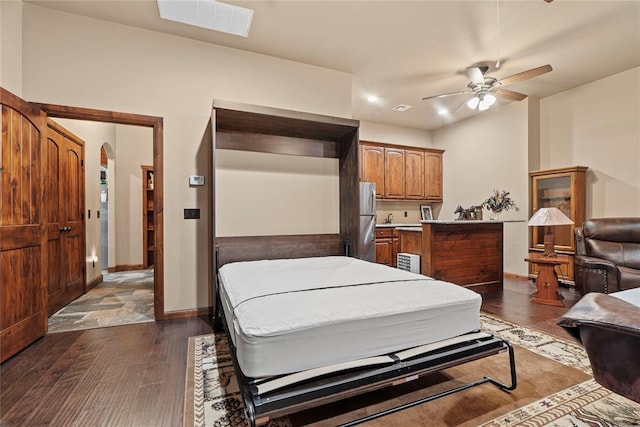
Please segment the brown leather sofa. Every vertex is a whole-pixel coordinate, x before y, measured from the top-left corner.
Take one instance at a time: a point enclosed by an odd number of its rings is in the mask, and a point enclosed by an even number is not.
[[[582,298],[557,322],[584,346],[589,358],[595,380],[603,386],[640,404],[640,335],[640,289],[634,289],[608,295],[597,293],[589,293]]]
[[[582,295],[592,292],[608,293],[640,287],[640,218],[604,218],[587,220],[581,227],[575,227],[575,236],[576,248],[574,277],[577,291]]]

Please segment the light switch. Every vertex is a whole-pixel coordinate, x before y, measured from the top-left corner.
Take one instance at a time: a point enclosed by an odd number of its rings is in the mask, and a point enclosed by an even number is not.
[[[191,175],[190,177],[189,175],[189,185],[192,186],[203,186],[204,184],[204,176],[195,175]]]
[[[200,219],[200,209],[196,208],[194,209],[184,209],[184,219]]]

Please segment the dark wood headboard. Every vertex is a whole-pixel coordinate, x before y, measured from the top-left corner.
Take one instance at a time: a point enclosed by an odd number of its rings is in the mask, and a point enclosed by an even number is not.
[[[231,262],[270,259],[297,258],[321,256],[345,255],[344,241],[339,234],[310,234],[306,235],[253,236],[233,237],[217,237],[215,241],[216,245],[216,252],[217,268]]]

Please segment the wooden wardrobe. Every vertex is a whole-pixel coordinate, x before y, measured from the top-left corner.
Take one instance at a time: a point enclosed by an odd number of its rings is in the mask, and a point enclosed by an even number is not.
[[[46,118],[45,112],[0,87],[1,128],[0,191],[0,362],[10,357],[46,333],[49,313],[64,305],[85,291],[86,278],[84,273],[85,245],[84,192],[84,143],[77,137]]]

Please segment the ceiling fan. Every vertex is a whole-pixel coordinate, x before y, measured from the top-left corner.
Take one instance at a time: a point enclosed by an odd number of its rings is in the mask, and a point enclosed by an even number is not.
[[[467,68],[466,72],[470,82],[467,86],[468,90],[461,91],[425,97],[421,100],[428,100],[463,94],[473,93],[472,97],[464,101],[453,110],[455,112],[462,104],[466,102],[468,107],[472,109],[478,108],[481,111],[488,109],[496,100],[496,96],[511,100],[519,101],[525,99],[528,95],[501,88],[504,86],[535,77],[552,71],[551,65],[546,65],[535,68],[512,75],[499,80],[493,77],[485,76],[485,72],[490,68],[487,66],[471,67]]]

